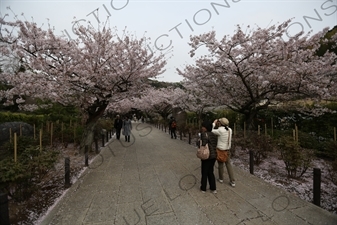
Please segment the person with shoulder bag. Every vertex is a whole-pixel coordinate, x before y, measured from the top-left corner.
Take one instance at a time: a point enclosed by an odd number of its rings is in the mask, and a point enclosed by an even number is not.
[[[230,127],[229,129],[229,122],[227,118],[220,118],[222,119],[215,120],[212,125],[212,133],[216,135],[217,135],[217,144],[216,148],[217,154],[218,169],[219,177],[218,181],[223,184],[223,181],[224,163],[226,166],[229,177],[231,187],[235,187],[235,181],[232,167],[230,161],[230,152],[232,137],[232,131]]]
[[[217,193],[216,188],[216,182],[214,172],[214,167],[216,159],[216,154],[217,136],[215,135],[211,132],[212,128],[212,126],[211,122],[204,122],[202,123],[200,139],[201,139],[201,145],[204,146],[207,144],[209,149],[209,156],[207,159],[201,160],[201,184],[200,189],[202,193],[206,193],[207,181],[208,181],[210,188],[213,194]]]

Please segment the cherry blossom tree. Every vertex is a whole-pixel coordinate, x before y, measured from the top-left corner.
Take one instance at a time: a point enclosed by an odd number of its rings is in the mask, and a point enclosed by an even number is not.
[[[210,53],[197,58],[194,65],[188,65],[182,70],[177,70],[187,81],[197,83],[196,87],[203,89],[214,101],[246,116],[247,127],[250,127],[259,110],[265,109],[271,105],[293,100],[304,99],[318,100],[336,98],[336,88],[335,75],[336,67],[336,54],[327,51],[322,57],[315,54],[319,46],[319,42],[327,31],[326,29],[314,35],[301,33],[295,36],[285,40],[286,30],[291,20],[277,26],[275,25],[265,29],[259,28],[252,30],[248,27],[246,33],[239,25],[233,36],[225,35],[221,40],[217,40],[215,31],[191,37],[190,45],[192,49],[190,53],[192,58],[200,47],[204,47]]]
[[[209,97],[208,93],[203,90],[203,88],[200,88],[199,84],[186,79],[185,82],[182,83],[185,89],[177,89],[176,92],[176,96],[174,100],[174,104],[183,110],[195,113],[198,121],[199,121],[199,128],[201,124],[202,114],[206,111],[204,110],[208,107],[216,106],[215,102]]]
[[[2,57],[10,54],[14,55],[26,71],[15,73],[5,72],[1,73],[1,80],[12,86],[11,90],[3,91],[0,97],[5,97],[10,104],[13,96],[20,96],[20,100],[24,103],[24,96],[28,96],[43,99],[48,99],[63,105],[72,105],[80,108],[86,128],[81,143],[81,153],[86,145],[91,146],[93,139],[93,132],[96,122],[103,114],[108,106],[114,104],[122,99],[130,99],[143,93],[149,88],[148,79],[154,78],[161,73],[166,63],[164,55],[151,52],[146,47],[147,40],[145,37],[138,39],[124,31],[122,35],[118,35],[118,31],[107,27],[97,30],[91,27],[78,27],[75,31],[77,39],[69,40],[65,37],[56,35],[52,29],[42,30],[36,23],[24,21],[8,22],[1,20],[0,24],[2,24],[0,50]]]
[[[155,115],[159,115],[163,118],[166,119],[172,111],[174,102],[173,100],[176,92],[175,93],[175,88],[171,87],[167,88],[153,88],[151,89],[140,98],[136,104],[138,109],[145,111],[149,114]]]
[[[318,49],[317,54],[321,56],[328,51],[331,51],[337,54],[337,44],[336,40],[337,32],[337,25],[336,25],[325,34],[323,39],[322,40],[320,44],[320,48]]]
[[[142,111],[153,111],[159,105],[163,103],[167,103],[172,95],[171,89],[164,88],[156,89],[152,87],[151,87],[147,89],[147,91],[137,96],[132,96],[134,97],[122,99],[114,104],[109,105],[106,111],[111,112],[115,112],[124,114],[129,112],[133,109],[136,109]],[[171,104],[167,104],[170,105],[171,107]]]

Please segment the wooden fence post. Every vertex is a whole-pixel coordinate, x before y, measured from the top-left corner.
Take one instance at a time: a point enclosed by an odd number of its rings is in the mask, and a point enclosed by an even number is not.
[[[254,152],[255,151],[251,150],[249,152],[250,159],[249,157],[250,167],[250,173],[253,174],[254,174]]]
[[[10,139],[10,143],[12,143],[12,131],[10,127],[9,129]]]
[[[315,205],[320,206],[321,194],[321,170],[318,168],[314,168],[313,173],[314,176],[313,181],[313,202]]]
[[[40,129],[39,136],[40,152],[42,151],[42,131],[43,133],[42,129]]]
[[[62,145],[64,141],[64,133],[63,135],[64,128],[64,124],[62,121],[61,126],[61,141]]]
[[[85,165],[86,167],[89,166],[88,163],[88,152],[89,148],[88,150],[88,145],[85,145]]]
[[[74,127],[73,131],[74,137],[74,145],[76,142],[76,123],[74,123]]]
[[[104,147],[104,145],[105,137],[103,133],[102,132],[101,138],[102,136],[102,147]]]
[[[71,186],[70,181],[70,159],[71,158],[67,157],[65,159],[65,187],[67,188]]]
[[[10,225],[9,216],[8,199],[8,197],[6,193],[0,193],[0,224],[3,225]]]
[[[50,130],[50,145],[53,146],[53,123],[51,123],[50,127],[51,125]]]
[[[273,131],[274,133],[273,124],[273,118],[271,118],[271,135],[273,138]]]
[[[14,136],[14,161],[16,164],[17,160],[17,135],[15,131]]]

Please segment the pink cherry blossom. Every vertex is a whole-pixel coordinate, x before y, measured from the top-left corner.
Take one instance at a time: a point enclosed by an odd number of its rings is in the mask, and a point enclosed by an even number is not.
[[[328,52],[322,57],[315,54],[324,35],[329,29],[325,29],[317,34],[299,34],[286,40],[286,29],[291,20],[267,28],[248,29],[247,31],[238,26],[234,35],[225,35],[221,40],[217,40],[215,31],[191,37],[190,42],[191,49],[190,53],[193,58],[198,48],[206,48],[209,53],[196,59],[194,65],[188,65],[182,70],[178,69],[178,73],[184,77],[186,83],[198,85],[188,87],[188,91],[201,90],[211,98],[211,102],[215,102],[220,105],[224,105],[233,110],[245,115],[248,127],[259,110],[265,109],[272,105],[278,105],[292,100],[309,99],[316,101],[336,99],[336,64],[337,58],[336,54]]]
[[[66,105],[72,105],[81,109],[86,127],[81,145],[83,150],[85,145],[92,145],[92,129],[96,122],[103,114],[107,108],[123,99],[130,99],[143,93],[149,88],[148,79],[155,78],[162,72],[166,62],[164,55],[149,51],[146,45],[147,39],[143,37],[138,39],[125,31],[118,35],[118,31],[107,27],[97,30],[91,27],[80,27],[75,30],[77,38],[69,41],[66,37],[55,35],[53,29],[43,30],[37,24],[25,21],[7,22],[1,19],[0,53],[2,57],[14,58],[24,70],[18,71],[4,71],[1,75],[1,81],[12,86],[12,89],[0,93],[0,97],[6,97],[8,102],[13,104],[13,96],[18,96],[23,100],[25,95],[34,98],[46,99]]]

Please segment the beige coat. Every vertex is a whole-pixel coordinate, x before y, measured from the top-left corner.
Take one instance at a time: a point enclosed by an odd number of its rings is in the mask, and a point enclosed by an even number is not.
[[[226,128],[222,126],[221,125],[218,129],[214,129],[215,127],[215,123],[213,123],[212,126],[212,133],[213,133],[218,136],[217,147],[218,149],[223,150],[229,150],[231,147],[232,136],[232,132],[231,128],[227,127],[228,129],[227,131]]]

